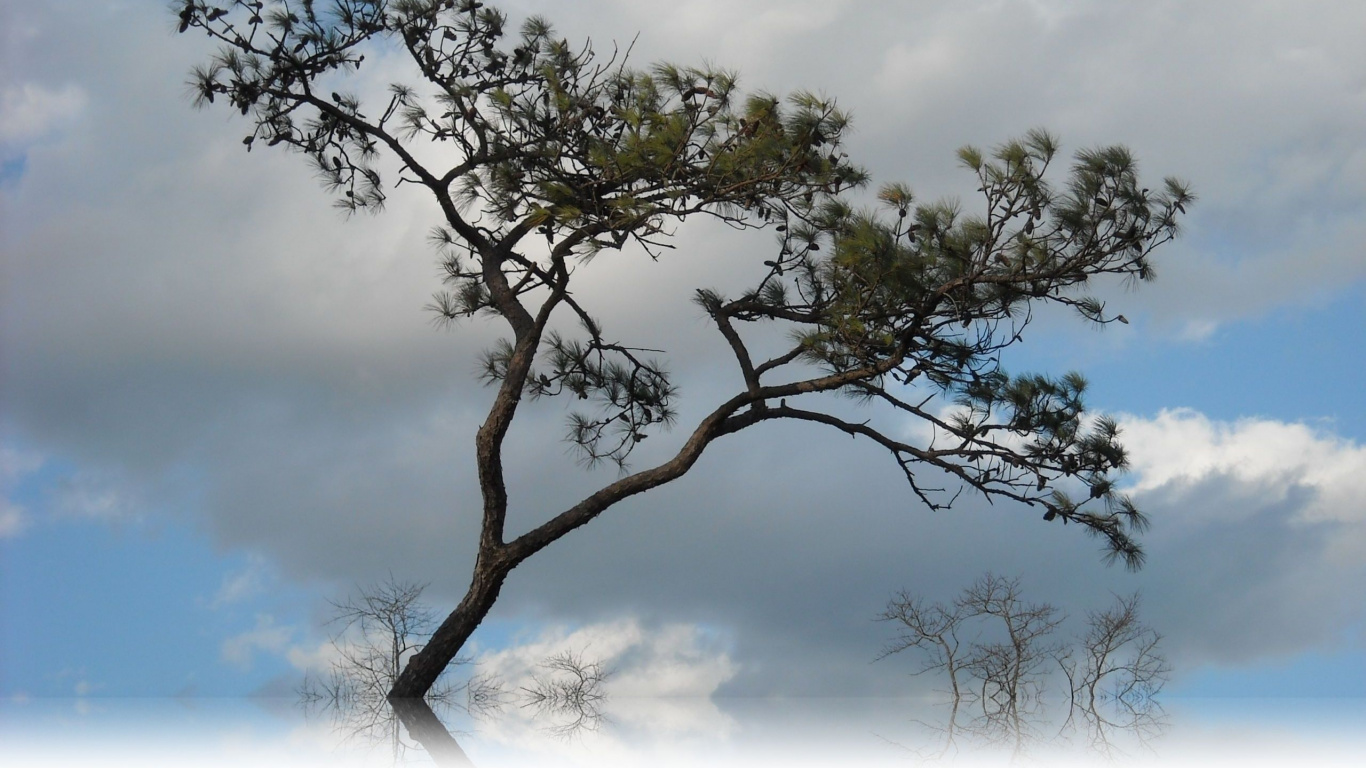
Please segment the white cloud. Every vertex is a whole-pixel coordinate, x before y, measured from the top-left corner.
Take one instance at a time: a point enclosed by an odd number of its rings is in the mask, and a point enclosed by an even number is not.
[[[215,609],[241,602],[246,599],[261,593],[265,588],[265,583],[270,573],[266,559],[259,554],[251,553],[246,564],[242,570],[225,576],[219,589],[210,603],[210,608]]]
[[[1164,410],[1152,419],[1125,417],[1122,422],[1124,444],[1130,449],[1132,469],[1138,478],[1133,490],[1140,493],[1173,487],[1189,487],[1214,476],[1224,476],[1273,499],[1283,500],[1296,488],[1310,489],[1313,497],[1294,511],[1294,519],[1302,523],[1335,522],[1355,527],[1366,527],[1366,447],[1303,423],[1289,423],[1270,419],[1246,418],[1231,422],[1217,422],[1191,409]],[[1237,509],[1224,508],[1207,514],[1238,515]]]
[[[1173,656],[1186,668],[1203,663],[1252,663],[1314,649],[1327,650],[1355,643],[1364,614],[1359,592],[1366,574],[1366,447],[1308,424],[1256,417],[1220,422],[1192,410],[1166,410],[1151,418],[1123,417],[1121,439],[1130,452],[1134,498],[1155,522],[1145,539],[1150,561],[1142,576],[1155,624],[1169,637]]]
[[[738,668],[716,638],[698,626],[673,624],[649,631],[637,618],[626,618],[614,622],[591,625],[570,631],[563,627],[547,627],[536,640],[478,654],[475,662],[480,672],[494,674],[516,686],[529,685],[545,660],[558,653],[571,652],[602,663],[612,670],[611,687],[613,695],[631,697],[708,697],[735,674]]]
[[[734,720],[717,707],[710,697],[739,669],[717,635],[697,625],[672,624],[650,629],[635,616],[569,630],[563,627],[545,627],[535,639],[495,651],[476,653],[475,664],[478,673],[500,680],[504,691],[518,692],[534,686],[536,677],[550,676],[543,664],[552,656],[568,652],[588,663],[599,663],[609,671],[602,711],[612,728],[577,731],[572,751],[591,755],[594,763],[640,762],[640,757],[622,734],[646,735],[645,742],[664,753],[669,745],[705,737],[710,743],[728,736],[736,727]],[[480,739],[517,747],[522,754],[564,755],[565,740],[553,730],[561,719],[558,713],[538,713],[537,708],[509,705],[480,726]]]
[[[40,141],[65,125],[77,119],[86,108],[87,98],[85,92],[78,85],[68,84],[59,89],[49,89],[34,83],[25,83],[0,87],[0,144],[21,145]]]
[[[1210,339],[1219,328],[1219,321],[1206,319],[1193,318],[1186,321],[1176,335],[1179,339],[1189,342],[1202,342]]]
[[[22,477],[39,469],[44,463],[44,458],[39,454],[20,450],[7,446],[0,446],[0,484],[8,484],[16,481]]]
[[[224,640],[221,646],[221,656],[223,660],[244,670],[251,668],[254,656],[258,651],[274,654],[283,654],[295,633],[295,628],[288,626],[277,625],[273,616],[265,614],[258,614],[255,628]]]
[[[324,640],[312,645],[304,644],[290,646],[285,654],[285,658],[293,667],[302,672],[321,673],[326,674],[345,658],[342,650],[333,640]]]

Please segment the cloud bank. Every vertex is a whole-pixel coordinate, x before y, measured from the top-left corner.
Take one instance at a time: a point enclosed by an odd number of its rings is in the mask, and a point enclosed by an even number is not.
[[[398,189],[384,216],[341,221],[299,158],[242,149],[243,123],[188,108],[183,79],[207,50],[202,40],[170,36],[164,9],[107,5],[67,15],[62,4],[21,0],[12,9],[0,135],[25,154],[23,171],[0,187],[5,230],[0,265],[0,437],[9,450],[56,458],[69,468],[41,510],[10,500],[0,507],[0,536],[15,543],[47,514],[105,519],[168,514],[203,526],[220,546],[262,552],[286,577],[352,584],[400,567],[448,603],[464,588],[473,549],[472,438],[489,398],[472,377],[475,357],[501,330],[481,321],[438,333],[420,310],[438,282],[425,237],[436,213],[426,201]],[[495,619],[589,626],[712,626],[734,640],[710,678],[721,693],[897,691],[909,682],[870,662],[886,634],[871,618],[895,588],[946,597],[986,569],[1023,574],[1032,595],[1078,610],[1138,588],[1179,664],[1235,663],[1346,643],[1361,620],[1362,447],[1293,415],[1222,423],[1185,410],[1126,418],[1136,495],[1154,519],[1149,567],[1137,576],[1102,567],[1091,544],[1028,513],[967,499],[952,513],[931,515],[915,505],[885,456],[845,439],[790,425],[716,446],[684,481],[623,505],[514,573]],[[1189,176],[1202,196],[1185,239],[1162,255],[1159,281],[1133,294],[1102,286],[1142,331],[1174,345],[1278,306],[1313,303],[1366,276],[1360,243],[1366,242],[1366,55],[1357,40],[1366,9],[1336,2],[1199,4],[791,2],[725,3],[594,0],[565,4],[524,0],[510,10],[547,13],[573,39],[637,41],[632,60],[712,61],[741,69],[748,88],[828,90],[856,114],[855,155],[883,181],[908,178],[923,198],[972,194],[951,153],[964,141],[989,145],[1041,124],[1059,131],[1069,148],[1123,140],[1144,160],[1146,173]],[[684,420],[737,382],[714,362],[724,348],[699,321],[689,291],[739,282],[768,241],[692,225],[680,231],[679,250],[655,265],[638,254],[606,254],[585,271],[584,298],[600,301],[605,324],[648,346],[667,346],[685,394]],[[553,403],[528,406],[507,449],[516,525],[528,527],[615,476],[578,470],[561,444],[562,416]],[[280,644],[280,626],[261,626],[223,652],[232,661]],[[1047,327],[1038,341],[1068,345],[1077,331]]]

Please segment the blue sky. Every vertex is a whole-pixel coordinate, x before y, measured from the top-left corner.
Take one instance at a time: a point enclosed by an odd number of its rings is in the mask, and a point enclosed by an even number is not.
[[[1366,488],[1366,403],[1361,337],[1366,311],[1366,59],[1355,39],[1366,13],[1340,4],[1221,3],[1122,9],[1098,3],[901,3],[760,0],[745,19],[727,21],[724,3],[587,0],[572,5],[523,0],[510,13],[546,12],[571,38],[638,39],[636,56],[735,65],[751,88],[816,88],[838,95],[859,126],[850,152],[882,181],[907,178],[922,198],[972,193],[952,154],[965,141],[989,146],[1040,124],[1058,131],[1068,149],[1114,140],[1130,144],[1148,176],[1185,176],[1200,196],[1185,237],[1161,253],[1157,281],[1136,290],[1102,285],[1104,298],[1135,322],[1098,331],[1062,318],[1041,318],[1012,366],[1087,374],[1094,406],[1122,415],[1134,438],[1136,496],[1154,515],[1149,567],[1135,576],[1101,566],[1090,542],[970,499],[953,515],[930,515],[914,505],[883,458],[799,431],[780,431],[717,449],[683,483],[620,509],[518,571],[481,642],[502,649],[557,626],[703,627],[736,670],[715,688],[722,693],[886,692],[886,674],[868,668],[884,637],[868,620],[899,587],[948,596],[987,567],[1014,573],[1075,615],[1138,588],[1179,669],[1174,692],[1192,695],[1360,695],[1366,691]],[[296,156],[241,149],[242,122],[189,107],[183,82],[206,42],[173,34],[159,4],[18,1],[6,10],[0,110],[0,695],[238,695],[286,689],[320,658],[328,600],[388,573],[429,583],[433,604],[456,601],[470,565],[469,446],[487,397],[470,373],[492,325],[435,331],[420,309],[435,286],[434,256],[422,241],[434,213],[425,201],[398,192],[383,216],[342,220]],[[685,291],[646,302],[612,298],[618,285],[703,286],[741,279],[754,241],[693,227],[661,264],[603,257],[595,295],[610,326],[662,336],[697,408],[726,381]],[[528,410],[509,447],[522,522],[612,475],[582,473],[564,453],[557,410]],[[781,672],[797,663],[819,670],[800,682]],[[399,70],[400,59],[379,57],[375,79]]]

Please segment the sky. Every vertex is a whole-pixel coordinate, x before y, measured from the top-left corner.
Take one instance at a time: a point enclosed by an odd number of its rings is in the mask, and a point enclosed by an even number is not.
[[[1366,315],[1366,8],[1349,3],[829,0],[507,0],[512,18],[544,13],[570,40],[633,45],[632,61],[710,62],[740,71],[742,89],[833,94],[855,120],[847,151],[880,182],[906,181],[922,200],[956,196],[971,210],[974,182],[953,156],[963,143],[989,147],[1042,126],[1060,135],[1066,151],[1118,142],[1132,149],[1146,178],[1183,177],[1199,195],[1181,239],[1159,251],[1155,283],[1098,289],[1132,324],[1099,329],[1063,316],[1043,315],[1012,362],[1019,370],[1083,371],[1094,408],[1118,416],[1133,466],[1122,482],[1152,519],[1143,571],[1104,565],[1093,541],[1024,510],[965,496],[951,512],[924,510],[884,454],[809,428],[781,424],[716,444],[683,480],[624,503],[516,569],[475,643],[486,664],[509,670],[556,643],[611,655],[634,692],[715,695],[889,695],[912,688],[910,659],[873,662],[891,630],[873,619],[897,589],[946,600],[986,570],[1020,577],[1029,595],[1079,617],[1135,590],[1174,667],[1173,693],[1208,696],[1362,696],[1366,684],[1366,405],[1361,337]],[[328,600],[387,576],[427,583],[430,603],[449,609],[466,587],[477,529],[472,439],[492,396],[474,377],[477,356],[501,331],[490,321],[437,329],[422,309],[438,286],[436,256],[425,242],[437,211],[410,188],[395,190],[380,216],[341,217],[299,156],[242,147],[247,124],[225,111],[191,109],[186,74],[212,50],[205,38],[178,34],[162,3],[122,0],[6,0],[0,17],[0,696],[230,696],[284,692],[326,660]],[[770,240],[689,221],[659,263],[633,252],[603,254],[585,269],[581,299],[635,344],[666,349],[682,390],[682,424],[737,387],[721,338],[703,324],[690,291],[753,279]],[[538,401],[522,411],[507,445],[512,527],[526,528],[616,477],[615,469],[583,470],[566,451],[559,403]],[[403,74],[401,57],[377,55],[361,87]],[[680,428],[637,458],[642,467],[682,441]]]

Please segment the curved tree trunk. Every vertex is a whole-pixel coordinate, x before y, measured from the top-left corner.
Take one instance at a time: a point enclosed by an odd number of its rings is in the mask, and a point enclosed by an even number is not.
[[[393,700],[392,705],[395,713],[410,735],[414,739],[426,750],[437,766],[469,766],[473,765],[454,737],[423,699],[413,698],[401,698]]]
[[[481,561],[476,567],[470,588],[458,606],[441,624],[424,647],[410,658],[388,694],[390,700],[423,698],[456,656],[465,643],[494,605],[510,568],[492,565]]]

